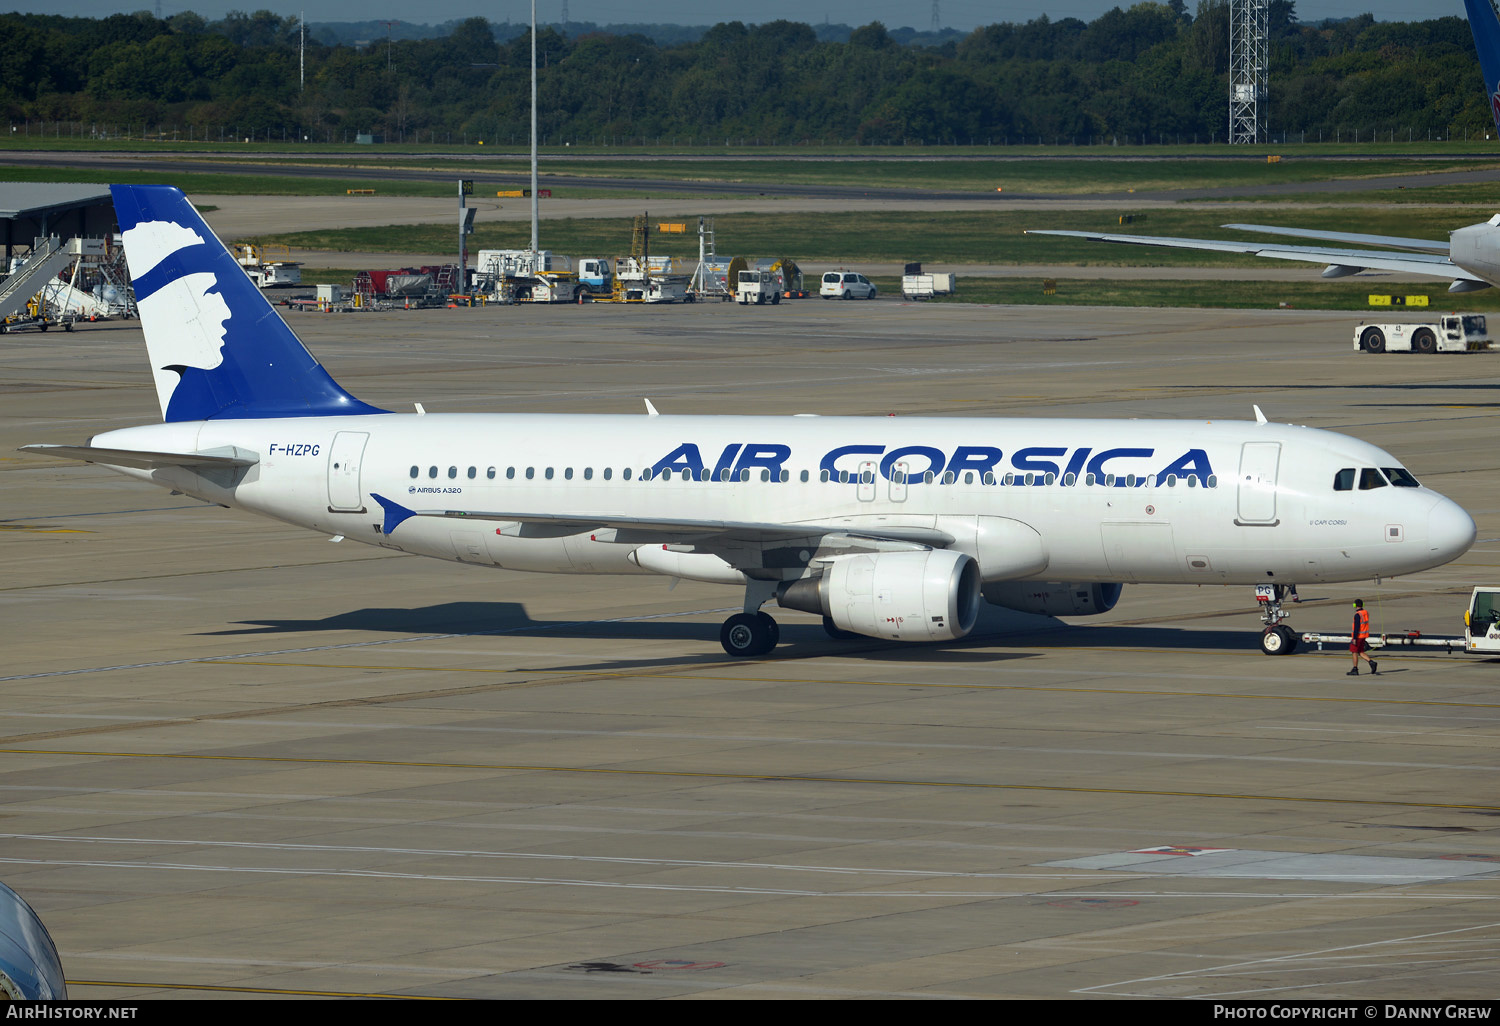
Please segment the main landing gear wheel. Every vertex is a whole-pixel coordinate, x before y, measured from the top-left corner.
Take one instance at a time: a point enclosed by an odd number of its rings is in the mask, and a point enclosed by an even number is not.
[[[1265,630],[1261,637],[1261,647],[1264,654],[1271,655],[1287,655],[1295,651],[1299,638],[1296,633],[1286,626],[1277,626]]]
[[[762,612],[737,614],[728,618],[721,627],[721,645],[729,656],[746,658],[764,655],[773,649],[779,641],[779,626],[773,618]]]

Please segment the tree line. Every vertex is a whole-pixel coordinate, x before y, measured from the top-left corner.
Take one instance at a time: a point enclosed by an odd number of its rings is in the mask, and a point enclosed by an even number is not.
[[[814,26],[786,21],[717,24],[688,42],[658,42],[641,34],[542,27],[537,34],[541,137],[546,142],[893,144],[1225,140],[1228,102],[1229,16],[1227,0],[1201,0],[1191,14],[1182,0],[1112,9],[1090,23],[1074,18],[988,25],[966,34],[895,36],[878,22],[851,29],[845,39],[820,38]],[[95,19],[15,13],[0,15],[0,115],[30,132],[30,122],[133,126],[208,139],[232,126],[240,136],[337,140],[368,132],[394,142],[525,141],[529,131],[530,32],[472,17],[436,38],[376,39],[362,47],[308,36],[302,52],[297,21],[264,10],[211,22],[188,11],[161,20],[144,11]],[[1493,129],[1472,38],[1463,17],[1377,24],[1371,15],[1313,24],[1297,22],[1293,0],[1272,0],[1268,123],[1273,136],[1438,138]]]

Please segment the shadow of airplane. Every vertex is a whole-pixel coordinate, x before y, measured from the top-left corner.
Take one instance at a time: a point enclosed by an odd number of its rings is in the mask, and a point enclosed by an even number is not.
[[[209,636],[265,636],[337,632],[412,636],[531,637],[687,643],[695,650],[684,654],[665,652],[653,658],[606,660],[547,668],[551,670],[621,671],[714,661],[739,662],[717,652],[719,623],[671,617],[550,620],[534,618],[520,602],[463,601],[411,608],[371,607],[348,610],[317,619],[271,619],[242,621],[243,628],[204,632]],[[1015,612],[985,605],[974,631],[961,641],[915,645],[862,637],[848,640],[829,639],[819,624],[796,621],[781,623],[781,644],[765,659],[778,660],[841,656],[895,664],[908,660],[979,663],[1038,657],[1047,649],[1096,648],[1258,653],[1258,633],[1248,611],[1245,630],[1206,630],[1152,625],[1066,624],[1054,618]]]

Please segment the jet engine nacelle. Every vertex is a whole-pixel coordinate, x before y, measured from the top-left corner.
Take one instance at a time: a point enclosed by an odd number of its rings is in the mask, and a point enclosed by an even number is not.
[[[841,630],[891,640],[919,642],[954,640],[966,636],[977,621],[981,584],[979,563],[971,556],[954,550],[938,549],[923,551],[861,554],[836,558],[821,577],[789,582],[778,590],[779,605],[826,616]]]
[[[1449,259],[1461,268],[1490,282],[1500,280],[1500,214],[1488,222],[1464,227],[1450,233]]]
[[[1118,583],[1102,584],[1033,581],[1003,581],[984,584],[982,597],[991,604],[1018,611],[1051,616],[1079,616],[1096,615],[1110,611],[1118,601],[1124,585]]]
[[[54,942],[38,916],[20,896],[4,884],[0,884],[0,1006],[10,1001],[67,1000],[68,995],[63,971]]]

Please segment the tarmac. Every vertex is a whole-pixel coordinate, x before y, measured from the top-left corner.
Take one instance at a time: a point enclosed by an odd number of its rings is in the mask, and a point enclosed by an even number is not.
[[[6,629],[0,750],[0,872],[50,927],[76,999],[385,995],[413,998],[1218,998],[1493,1000],[1500,974],[1500,698],[1497,662],[1435,652],[1389,653],[1378,676],[1346,677],[1347,651],[1264,657],[1250,588],[1128,586],[1112,613],[1067,622],[993,611],[970,638],[944,646],[829,640],[813,617],[776,609],[783,644],[767,659],[732,661],[718,647],[719,622],[740,603],[733,589],[632,578],[529,575],[422,559],[325,537],[152,489],[101,469],[13,451],[26,442],[71,442],[160,416],[137,324],[108,322],[63,333],[0,335],[0,598]],[[1356,355],[1348,313],[1004,307],[882,300],[664,307],[530,306],[286,316],[333,375],[361,399],[393,410],[619,412],[703,413],[1234,418],[1267,417],[1342,431],[1381,445],[1476,517],[1480,540],[1456,563],[1404,579],[1305,588],[1290,625],[1309,632],[1346,630],[1352,597],[1364,597],[1376,629],[1457,633],[1470,587],[1497,581],[1500,517],[1493,428],[1500,355]]]

